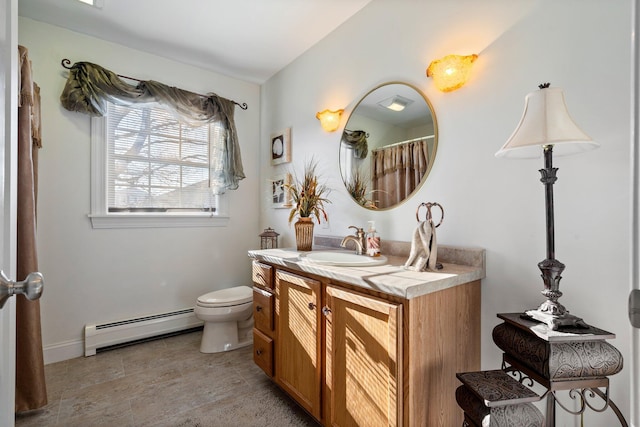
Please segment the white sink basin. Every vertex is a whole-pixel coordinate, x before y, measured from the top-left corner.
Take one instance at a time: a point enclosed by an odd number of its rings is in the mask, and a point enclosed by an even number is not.
[[[371,257],[364,255],[357,255],[353,252],[337,251],[312,251],[299,256],[300,261],[323,265],[360,267],[365,266],[372,266],[387,264],[387,259],[385,256]]]

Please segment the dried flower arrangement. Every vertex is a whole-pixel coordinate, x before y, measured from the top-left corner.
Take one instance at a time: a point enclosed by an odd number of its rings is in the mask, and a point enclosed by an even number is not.
[[[325,209],[325,204],[332,203],[325,197],[330,193],[330,189],[324,184],[320,184],[316,171],[317,167],[317,161],[312,159],[305,164],[304,174],[301,180],[294,173],[292,183],[284,184],[291,197],[293,207],[290,212],[288,220],[290,224],[295,217],[306,218],[314,216],[320,225],[321,218],[328,219]]]

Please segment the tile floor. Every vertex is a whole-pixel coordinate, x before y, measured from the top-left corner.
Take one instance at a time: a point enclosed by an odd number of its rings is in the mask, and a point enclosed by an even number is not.
[[[216,354],[201,354],[198,349],[202,332],[198,331],[104,352],[89,358],[84,357],[47,365],[45,369],[49,402],[45,408],[16,416],[16,427],[39,426],[97,426],[175,426],[183,427],[318,426],[311,418],[276,387],[252,361],[252,347]]]

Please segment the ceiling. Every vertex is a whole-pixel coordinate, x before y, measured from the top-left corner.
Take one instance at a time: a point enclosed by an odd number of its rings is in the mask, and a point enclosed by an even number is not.
[[[361,9],[372,0],[182,0],[178,1],[160,0],[99,0],[103,7],[98,8],[73,0],[18,0],[19,15],[58,26],[230,76],[243,80],[261,84],[287,65]],[[75,63],[83,58],[69,58]]]

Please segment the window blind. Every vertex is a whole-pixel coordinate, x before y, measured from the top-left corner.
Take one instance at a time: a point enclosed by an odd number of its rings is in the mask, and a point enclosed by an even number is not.
[[[110,103],[108,107],[107,122],[107,201],[109,212],[131,212],[216,211],[216,198],[210,188],[212,166],[222,161],[221,143],[225,129],[216,123],[200,126],[192,126],[181,123],[170,113],[157,104],[141,108],[115,105]]]

